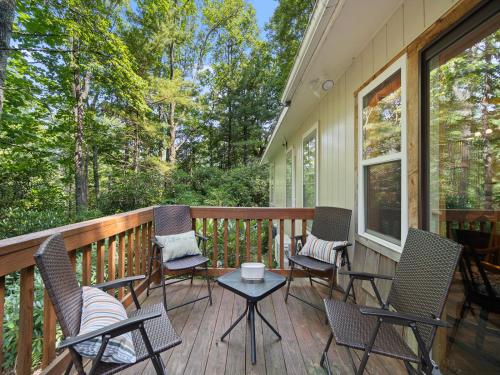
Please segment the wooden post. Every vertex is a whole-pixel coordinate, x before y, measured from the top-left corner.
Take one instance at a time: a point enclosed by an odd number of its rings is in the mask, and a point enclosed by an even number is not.
[[[131,229],[127,231],[127,275],[129,276],[133,275],[134,263],[133,242],[133,229]]]
[[[83,248],[82,259],[82,281],[83,285],[90,285],[91,283],[92,271],[92,244],[88,245]]]
[[[104,239],[98,241],[97,246],[96,269],[97,267],[97,283],[102,283],[104,280],[104,262],[105,248],[105,244]]]
[[[236,229],[235,238],[235,267],[239,267],[240,265],[239,249],[240,245],[239,230],[240,232],[240,220],[238,219],[236,219],[236,224],[235,231]]]
[[[217,268],[218,254],[218,222],[217,218],[213,218],[213,255],[212,268]]]
[[[140,273],[141,252],[140,250],[141,246],[140,235],[140,226],[135,227],[135,240],[134,242],[135,246],[134,250],[135,270],[135,275],[139,275]],[[137,282],[136,285],[138,284]]]
[[[123,232],[119,234],[119,243],[118,264],[118,278],[123,278],[125,275],[125,232]],[[118,291],[118,299],[120,300],[123,298],[124,294],[124,289],[122,286]]]
[[[290,248],[292,256],[295,255],[295,219],[292,219],[291,222],[291,250]]]
[[[149,254],[148,251],[148,228],[147,224],[143,224],[142,227],[141,233],[142,237],[142,262],[141,273],[144,274],[146,273],[147,265],[147,259]]]
[[[30,266],[21,270],[20,283],[20,302],[19,325],[19,336],[17,346],[17,358],[15,372],[19,375],[27,375],[31,374],[32,358],[33,319],[34,285],[34,266]]]
[[[205,218],[203,218],[202,225],[202,235],[205,237],[207,237],[207,219]],[[203,251],[206,256],[207,246],[207,241],[203,241]]]
[[[115,280],[116,276],[115,277],[116,271],[116,236],[114,235],[109,238],[108,247],[108,280]],[[109,293],[114,295],[114,289],[109,289]]]
[[[224,267],[227,268],[228,268],[228,219],[224,219],[224,246],[223,244],[224,252]]]
[[[280,255],[280,266],[279,264],[280,269],[284,269],[284,220],[282,219],[280,219],[280,245],[279,249]]]
[[[250,257],[251,256],[250,251],[251,246],[250,229],[250,224],[251,222],[248,218],[246,221],[246,233],[245,237],[246,249],[246,260],[247,262],[251,260]]]
[[[1,370],[4,362],[3,345],[3,325],[4,317],[5,295],[5,277],[1,275],[0,280],[0,368]]]
[[[258,262],[262,262],[262,221],[263,220],[259,219],[257,221],[257,260]]]
[[[49,297],[46,288],[44,291],[43,329],[43,340],[42,363],[42,369],[46,368],[54,359],[56,356],[56,317],[54,309]]]
[[[269,219],[268,222],[268,268],[273,268],[273,239],[272,234],[273,236],[273,223],[272,219]]]

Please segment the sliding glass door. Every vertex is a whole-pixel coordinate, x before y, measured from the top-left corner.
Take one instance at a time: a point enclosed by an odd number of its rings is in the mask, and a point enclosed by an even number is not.
[[[426,170],[423,177],[424,204],[422,214],[426,228],[463,244],[465,249],[454,279],[443,317],[454,327],[438,335],[433,355],[439,361],[444,373],[453,374],[477,373],[486,374],[500,373],[500,245],[498,221],[500,205],[500,19],[498,3],[491,2],[472,14],[423,53],[422,66],[423,163]]]

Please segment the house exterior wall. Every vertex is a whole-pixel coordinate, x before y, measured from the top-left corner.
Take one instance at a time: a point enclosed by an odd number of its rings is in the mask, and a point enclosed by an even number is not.
[[[302,207],[302,137],[313,126],[318,126],[318,148],[317,152],[318,170],[318,205],[338,206],[353,209],[350,238],[356,245],[349,251],[354,270],[386,274],[394,274],[399,254],[376,243],[355,235],[357,218],[356,199],[357,161],[356,116],[356,92],[373,79],[379,70],[399,56],[427,29],[456,4],[459,0],[405,0],[386,21],[348,68],[335,82],[334,86],[310,112],[307,118],[279,154],[275,155],[270,159],[275,168],[275,193],[271,204],[275,206],[285,206],[286,202],[285,170],[286,150],[293,147],[295,154],[295,207]],[[408,121],[408,127],[413,126],[408,135],[408,161],[409,189],[414,197],[409,203],[409,226],[418,226],[418,205],[415,201],[418,197],[418,145],[413,142],[418,141],[418,115],[409,112],[408,117],[416,115],[416,121]],[[358,302],[369,305],[377,305],[371,286],[367,283],[355,285]],[[410,69],[408,75],[408,90],[418,90],[418,74],[413,76]],[[383,297],[387,297],[391,282],[383,281],[376,281]],[[408,103],[408,111],[418,111],[418,106],[414,107]],[[415,59],[408,59],[408,66],[415,63]],[[340,279],[341,284],[347,285],[347,279]]]

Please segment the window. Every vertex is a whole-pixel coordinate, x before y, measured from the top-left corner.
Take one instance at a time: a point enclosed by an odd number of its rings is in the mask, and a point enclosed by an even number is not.
[[[293,148],[287,151],[286,156],[286,172],[285,170],[286,178],[286,207],[294,207],[295,205],[294,198],[295,200],[294,181],[295,174],[294,169],[295,164],[294,161],[294,157]]]
[[[358,99],[358,117],[360,145],[359,150],[358,181],[359,185],[358,198],[358,231],[360,235],[378,242],[387,247],[400,251],[405,238],[407,227],[406,157],[406,137],[405,86],[406,56],[403,56],[376,79],[359,92]]]
[[[493,331],[480,332],[478,327],[496,327],[500,315],[491,310],[487,313],[471,314],[473,307],[483,312],[495,303],[494,293],[483,292],[488,289],[487,282],[494,286],[499,277],[492,272],[500,263],[499,255],[493,255],[499,243],[498,221],[500,206],[500,129],[499,125],[500,111],[500,14],[498,2],[486,2],[422,52],[422,164],[424,171],[422,175],[422,218],[424,228],[466,245],[455,276],[445,308],[447,314],[443,317],[456,327],[441,340],[436,340],[432,351],[443,360],[439,365],[449,374],[466,373],[500,373],[500,335]]]
[[[315,207],[317,198],[317,128],[315,127],[304,136],[303,141],[303,207]]]

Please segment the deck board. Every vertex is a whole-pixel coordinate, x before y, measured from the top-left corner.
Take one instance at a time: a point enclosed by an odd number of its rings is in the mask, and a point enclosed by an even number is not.
[[[214,284],[213,293],[213,305],[210,306],[207,299],[170,311],[169,315],[174,327],[183,339],[183,344],[162,354],[168,374],[205,374],[209,375],[270,374],[282,375],[287,374],[326,374],[319,364],[321,354],[330,333],[323,313],[292,298],[285,304],[285,287],[258,303],[259,309],[284,338],[280,341],[269,328],[257,316],[256,324],[257,364],[251,365],[249,328],[246,321],[242,321],[224,341],[220,341],[220,336],[245,309],[245,300]],[[194,284],[182,283],[169,287],[168,297],[170,306],[206,294],[206,284],[199,280],[195,280]],[[407,373],[400,361],[380,356],[374,355],[369,360],[367,374],[382,375],[386,374],[395,375]],[[310,286],[308,279],[295,279],[292,289],[294,293],[319,305],[327,294],[326,288],[316,285]],[[335,374],[353,374],[346,350],[332,343],[328,354]],[[130,368],[122,374],[136,374],[151,375],[156,374],[150,360]],[[161,289],[157,289],[143,302],[147,304],[160,303],[162,299]],[[355,353],[354,358],[358,363],[361,353]],[[341,298],[340,294],[336,293],[334,298]]]

